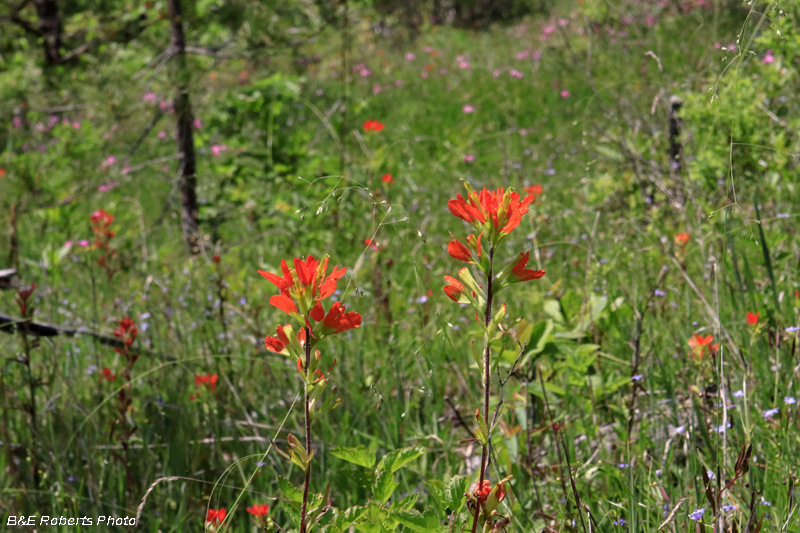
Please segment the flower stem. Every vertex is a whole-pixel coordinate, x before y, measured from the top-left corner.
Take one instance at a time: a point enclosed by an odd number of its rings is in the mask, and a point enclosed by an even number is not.
[[[490,370],[490,355],[491,341],[488,331],[485,335],[484,358],[483,364],[484,370],[484,419],[487,425],[488,433],[486,436],[486,443],[482,447],[482,452],[480,474],[480,480],[478,486],[478,490],[480,490],[486,477],[486,469],[488,464],[491,427],[488,426],[489,422]],[[494,249],[490,246],[489,255],[489,269],[487,277],[486,307],[484,318],[484,323],[487,329],[492,319],[493,283],[493,257]],[[480,509],[480,503],[476,508],[472,529],[472,533],[476,531]]]
[[[311,334],[310,330],[307,326],[305,329],[305,374],[306,378],[304,386],[304,401],[305,413],[304,417],[306,437],[306,453],[310,455],[312,443],[311,437],[310,414],[310,407],[308,385],[308,375],[310,367],[311,349]],[[310,463],[306,469],[305,474],[303,498],[301,514],[300,533],[307,533],[306,517],[310,479]]]

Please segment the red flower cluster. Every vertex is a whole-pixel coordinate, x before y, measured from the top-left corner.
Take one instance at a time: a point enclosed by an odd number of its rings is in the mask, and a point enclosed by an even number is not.
[[[36,283],[33,283],[32,285],[26,288],[24,287],[20,287],[14,297],[14,299],[19,308],[22,318],[29,318],[33,316],[35,308],[31,305],[30,300],[37,287]]]
[[[363,122],[363,127],[364,131],[374,131],[379,132],[383,130],[385,126],[384,124],[376,120],[371,119]]]
[[[518,226],[523,215],[528,212],[527,206],[534,201],[534,195],[529,195],[521,199],[519,193],[507,191],[502,187],[494,191],[490,191],[485,188],[480,192],[470,190],[466,200],[459,193],[456,198],[449,201],[448,206],[452,214],[475,226],[479,230],[484,230],[488,233],[497,233],[502,236],[508,234]]]
[[[135,340],[138,333],[138,330],[133,320],[129,317],[125,317],[119,321],[119,327],[112,333],[115,337],[123,342],[126,347],[130,347]]]
[[[456,279],[450,276],[444,276],[444,279],[449,283],[444,287],[444,291],[449,298],[455,302],[459,302],[460,298],[466,292],[466,287],[460,282]]]
[[[456,260],[475,265],[488,275],[492,275],[497,281],[495,292],[508,284],[538,279],[545,275],[545,271],[527,269],[530,253],[521,253],[517,261],[498,274],[491,265],[493,258],[484,252],[482,238],[489,240],[489,249],[494,250],[502,239],[518,226],[523,215],[528,212],[527,206],[535,199],[532,194],[522,199],[518,193],[500,188],[495,191],[484,189],[479,193],[467,186],[468,200],[459,195],[447,203],[451,213],[469,223],[481,232],[476,236],[471,233],[466,240],[466,245],[457,239],[451,240],[448,245],[448,254]],[[466,289],[465,285],[451,277],[445,276],[448,283],[444,288],[447,295],[456,302],[469,303],[471,298],[462,298]],[[466,269],[461,269],[459,276],[466,282],[462,275]],[[472,293],[477,290],[472,284]]]
[[[538,279],[544,276],[547,271],[541,270],[531,270],[525,268],[529,260],[530,251],[525,253],[521,253],[519,259],[512,269],[509,277],[515,282],[520,282]]]
[[[226,508],[216,509],[209,509],[207,513],[206,520],[206,524],[212,523],[218,525],[223,522],[227,514]]]
[[[481,486],[475,489],[474,494],[479,501],[485,502],[492,489],[491,484],[489,480],[484,480]]]
[[[750,325],[756,325],[758,324],[760,312],[757,312],[754,314],[750,312],[747,312],[747,324]]]
[[[525,186],[525,191],[533,195],[538,196],[542,194],[543,189],[542,185],[536,184],[526,187]]]
[[[690,239],[690,234],[685,232],[677,234],[674,238],[674,242],[676,246],[685,247],[689,243]]]
[[[266,516],[269,512],[269,504],[254,504],[253,506],[246,508],[247,512],[258,518]]]
[[[198,374],[195,378],[195,384],[198,388],[204,385],[212,391],[216,391],[216,385],[218,378],[218,374],[212,374],[202,375]]]
[[[395,181],[391,174],[387,173],[386,173],[381,178],[384,183],[389,184],[393,184]]]
[[[384,249],[384,248],[379,245],[378,242],[373,240],[373,239],[368,238],[364,240],[364,243],[370,250],[375,251],[380,251]]]
[[[110,242],[117,232],[111,231],[110,226],[116,217],[101,209],[96,211],[90,216],[90,220],[95,237],[94,246],[102,252],[96,263],[106,270],[109,277],[109,282],[113,277],[114,271],[110,264],[111,260],[117,251],[110,248]]]
[[[104,367],[102,371],[103,377],[104,378],[109,381],[116,381],[117,377],[116,374],[112,374],[110,370],[106,367]]]
[[[689,346],[692,348],[691,356],[699,362],[705,357],[707,350],[709,355],[716,353],[720,344],[713,344],[713,336],[709,335],[705,337],[694,334],[688,341]]]
[[[334,267],[330,275],[327,275],[328,256],[325,256],[321,262],[309,255],[306,260],[294,258],[294,269],[289,269],[284,259],[281,263],[282,277],[266,271],[257,271],[280,289],[280,294],[274,296],[269,300],[270,304],[298,320],[302,326],[308,327],[314,337],[318,339],[325,335],[338,333],[351,329],[358,328],[361,324],[361,317],[357,312],[345,313],[345,307],[339,302],[335,302],[326,315],[321,301],[333,295],[338,281],[346,272],[346,268]],[[316,334],[309,319],[322,323],[322,328]]]

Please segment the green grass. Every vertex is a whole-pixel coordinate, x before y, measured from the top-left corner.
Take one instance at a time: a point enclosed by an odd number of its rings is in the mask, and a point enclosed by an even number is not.
[[[483,336],[472,315],[445,297],[442,279],[462,266],[446,254],[447,241],[470,233],[445,207],[467,181],[477,188],[544,186],[530,213],[497,253],[504,263],[529,250],[533,267],[547,269],[546,277],[502,291],[510,333],[494,353],[493,385],[510,372],[522,343],[528,342],[521,365],[505,385],[503,415],[493,441],[492,481],[514,475],[501,513],[513,517],[507,531],[582,531],[580,511],[590,531],[655,531],[679,502],[666,531],[711,530],[713,513],[704,493],[703,471],[731,480],[740,448],[753,444],[749,470],[723,497],[727,526],[741,532],[753,513],[764,531],[798,531],[797,504],[790,490],[800,465],[798,407],[783,400],[800,396],[795,327],[800,309],[795,230],[796,170],[789,154],[796,153],[797,104],[791,99],[775,111],[788,125],[778,147],[779,127],[753,103],[796,93],[796,73],[774,80],[773,67],[751,58],[726,71],[714,42],[733,42],[750,13],[721,6],[664,15],[650,28],[640,7],[628,7],[635,20],[623,27],[615,10],[607,24],[629,37],[611,36],[601,23],[587,37],[589,7],[563,10],[569,23],[542,42],[543,14],[481,32],[427,26],[415,42],[372,33],[368,10],[353,8],[349,65],[364,63],[372,75],[351,72],[343,93],[339,32],[331,27],[297,53],[321,59],[309,68],[293,63],[288,51],[276,52],[270,64],[192,56],[192,98],[203,127],[196,132],[204,251],[194,258],[185,252],[180,234],[180,193],[172,193],[176,167],[171,116],[161,118],[121,173],[122,160],[154,116],[155,105],[141,99],[149,90],[164,98],[172,89],[165,69],[134,78],[161,50],[147,40],[85,60],[75,78],[60,72],[58,90],[41,81],[46,74],[0,75],[3,92],[0,167],[4,227],[12,204],[18,207],[19,270],[24,283],[38,282],[35,319],[109,333],[128,315],[140,328],[132,384],[131,486],[117,441],[108,437],[120,384],[100,379],[98,369],[123,370],[123,357],[88,337],[42,339],[30,350],[37,408],[36,435],[28,416],[29,377],[17,358],[24,350],[19,335],[0,336],[3,370],[0,499],[2,515],[135,516],[148,488],[138,530],[200,531],[208,508],[228,508],[231,531],[252,531],[255,525],[243,507],[269,502],[273,520],[287,531],[295,526],[278,476],[300,486],[303,473],[274,451],[271,440],[285,451],[287,434],[302,435],[302,393],[294,362],[265,350],[262,339],[287,319],[267,303],[275,288],[255,271],[278,271],[280,259],[313,254],[349,268],[336,296],[363,315],[363,326],[322,344],[324,368],[337,361],[331,379],[343,403],[314,424],[313,493],[330,490],[330,503],[341,511],[373,498],[371,472],[331,454],[332,448],[366,446],[379,458],[399,448],[423,447],[425,452],[398,471],[390,506],[413,494],[419,511],[437,504],[430,487],[460,474],[475,482],[481,447],[463,443],[483,397],[478,352]],[[91,237],[88,216],[99,207],[117,215],[113,283],[96,264],[97,250],[63,243]],[[686,98],[683,173],[669,173],[666,103],[672,93]],[[61,124],[48,134],[10,125],[21,98],[30,102],[29,122],[48,121],[44,108],[71,102],[80,130]],[[716,357],[694,362],[687,341],[693,334],[712,335],[721,348]],[[726,166],[735,122],[752,145],[732,169]],[[197,400],[196,374],[219,374],[215,392],[201,386]],[[18,317],[12,291],[3,291],[0,312]],[[39,60],[37,47],[18,57],[17,72]],[[719,80],[722,98],[712,105],[707,89]],[[362,131],[368,118],[386,124],[382,132]],[[675,233],[692,234],[684,250],[672,243]],[[746,324],[745,312],[759,310],[759,328]],[[654,192],[651,206],[641,196],[639,179]],[[542,52],[539,60],[514,58],[524,50]],[[728,209],[732,171],[738,205]],[[36,147],[58,137],[45,153],[20,147]],[[118,160],[109,170],[99,168],[109,154]],[[113,180],[119,185],[105,193],[97,187]],[[705,507],[703,523],[688,516]],[[241,70],[250,72],[247,84],[237,82]],[[744,35],[758,58],[764,51]],[[214,157],[214,143],[230,147]],[[345,100],[347,134],[341,136]],[[4,233],[0,251],[11,249]]]

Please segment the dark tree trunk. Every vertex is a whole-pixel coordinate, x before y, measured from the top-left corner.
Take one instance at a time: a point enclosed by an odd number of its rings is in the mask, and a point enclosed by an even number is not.
[[[682,106],[682,101],[677,96],[673,96],[670,100],[669,111],[669,150],[671,170],[676,174],[680,174],[681,166],[681,161],[682,147],[680,139],[680,132],[681,128],[680,121],[678,114]]]
[[[192,253],[199,253],[198,232],[198,209],[196,191],[196,163],[193,134],[193,117],[190,98],[188,90],[188,77],[186,69],[186,56],[185,52],[186,44],[182,21],[181,0],[168,0],[168,6],[171,29],[171,46],[175,61],[176,96],[174,105],[177,124],[177,134],[178,150],[180,155],[179,164],[180,170],[179,174],[182,203],[182,228],[184,236]]]
[[[62,44],[62,25],[58,10],[58,4],[57,0],[33,0],[38,14],[39,28],[42,37],[45,57],[46,62],[48,66],[53,66],[62,63],[62,56],[61,52]]]

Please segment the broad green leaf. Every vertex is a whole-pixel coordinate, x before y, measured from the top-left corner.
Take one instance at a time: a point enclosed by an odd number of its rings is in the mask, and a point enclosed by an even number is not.
[[[381,460],[377,468],[380,470],[387,470],[394,472],[420,456],[425,452],[425,448],[421,447],[415,447],[411,448],[403,448],[386,454]]]
[[[419,493],[413,493],[400,500],[393,502],[390,507],[390,512],[394,511],[407,510],[411,509],[417,501],[419,497]]]
[[[543,306],[543,310],[547,315],[551,317],[556,324],[565,325],[565,319],[562,313],[561,307],[560,303],[556,300],[547,300]]]
[[[331,449],[331,454],[339,458],[366,468],[372,468],[375,463],[375,456],[374,452],[369,450],[366,446],[362,445],[357,447],[349,448],[339,447]]]
[[[443,482],[439,480],[432,480],[430,481],[425,481],[425,484],[441,514],[445,513],[448,507],[448,502],[445,493],[446,488]]]
[[[358,521],[365,516],[368,510],[366,507],[354,506],[342,511],[338,512],[335,521],[336,526],[341,530],[346,530],[354,523]]]
[[[467,492],[469,485],[469,479],[464,476],[453,476],[445,489],[444,495],[446,504],[448,508],[457,513],[459,513],[465,504],[466,499],[465,494]]]
[[[413,531],[421,533],[439,533],[442,529],[438,515],[430,506],[422,514],[415,509],[394,513],[393,516],[403,525]]]
[[[301,503],[302,501],[302,490],[298,489],[293,485],[285,478],[281,476],[278,476],[278,484],[281,491],[287,499],[294,502]]]
[[[378,475],[373,488],[373,493],[374,499],[384,505],[389,499],[394,491],[399,485],[394,479],[394,474],[390,471],[383,471]]]

